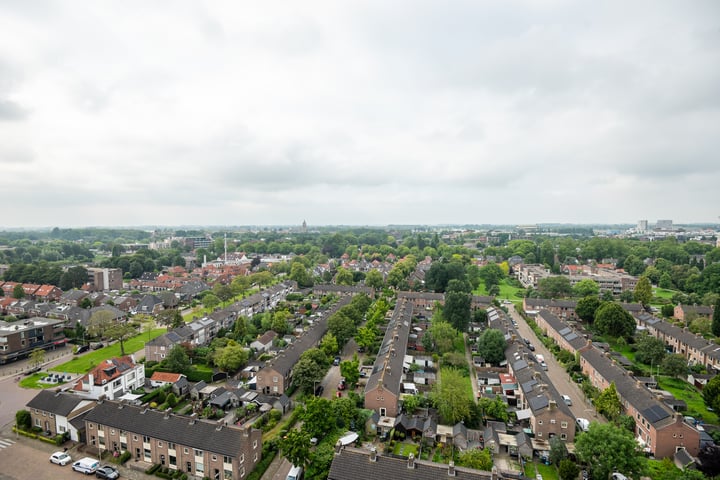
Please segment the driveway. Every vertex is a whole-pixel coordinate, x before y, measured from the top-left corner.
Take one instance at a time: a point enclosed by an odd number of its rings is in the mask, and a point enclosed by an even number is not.
[[[584,418],[602,423],[607,422],[604,418],[596,412],[590,401],[586,399],[578,384],[573,381],[565,370],[557,361],[552,354],[543,344],[520,314],[516,311],[514,305],[507,305],[509,314],[518,324],[517,330],[520,337],[529,339],[536,349],[535,354],[543,354],[548,368],[547,375],[560,394],[564,394],[570,396],[572,403],[570,409],[576,418]]]

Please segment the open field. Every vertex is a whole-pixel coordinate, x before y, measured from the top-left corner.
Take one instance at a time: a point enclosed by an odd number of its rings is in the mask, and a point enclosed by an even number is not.
[[[52,368],[53,371],[81,374],[84,374],[103,360],[121,355],[120,343],[116,343],[97,350],[92,351]],[[152,330],[150,333],[142,333],[125,341],[124,346],[125,353],[128,354],[141,350],[149,339],[153,339],[167,332],[165,327]]]
[[[508,284],[506,279],[502,279],[499,285],[500,291],[498,298],[502,299],[506,299],[515,300],[522,299],[525,290],[521,288],[515,287]],[[487,290],[485,287],[484,282],[481,282],[477,289],[473,293],[477,295],[488,295]]]

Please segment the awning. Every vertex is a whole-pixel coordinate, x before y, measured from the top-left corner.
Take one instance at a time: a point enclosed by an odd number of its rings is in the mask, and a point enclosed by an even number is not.
[[[517,419],[520,420],[529,419],[532,415],[532,413],[530,409],[524,409],[516,412]]]

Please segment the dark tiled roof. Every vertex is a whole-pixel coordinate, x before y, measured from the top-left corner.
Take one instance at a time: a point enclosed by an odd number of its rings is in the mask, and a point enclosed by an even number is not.
[[[448,465],[418,460],[414,460],[414,468],[408,468],[408,460],[378,455],[376,461],[371,461],[369,451],[344,446],[339,453],[334,455],[330,469],[328,480],[384,480],[388,479],[399,480],[435,480],[448,477]],[[456,479],[461,480],[489,480],[492,472],[471,469],[462,467],[455,467]]]
[[[105,401],[95,406],[86,417],[86,422],[91,422],[166,441],[177,443],[201,450],[234,457],[240,454],[244,442],[250,441],[250,437],[245,435],[245,431],[232,427],[224,427],[218,430],[216,424],[197,420],[191,424],[191,418],[173,414],[166,415],[162,412],[126,405],[116,402]]]
[[[383,341],[373,367],[373,371],[367,382],[365,389],[366,394],[381,385],[395,395],[399,395],[403,376],[403,368],[404,356],[407,350],[408,338],[412,322],[413,302],[405,301],[397,304],[387,328]]]
[[[58,416],[66,416],[76,408],[78,404],[86,399],[75,395],[62,393],[57,393],[48,390],[44,390],[39,392],[36,396],[27,403],[26,407],[52,413]]]

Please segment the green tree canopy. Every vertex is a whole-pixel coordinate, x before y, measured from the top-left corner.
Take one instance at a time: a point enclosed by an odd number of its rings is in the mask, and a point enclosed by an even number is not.
[[[440,381],[434,385],[432,399],[442,418],[449,424],[453,425],[461,420],[470,416],[470,408],[472,400],[468,395],[468,390],[466,385],[466,381],[458,370],[450,368],[443,368],[440,373]]]
[[[599,412],[611,421],[616,419],[620,414],[622,410],[622,405],[619,399],[615,384],[613,381],[609,386],[601,392],[595,400],[594,403]]]
[[[477,448],[464,450],[459,454],[457,464],[459,466],[480,470],[488,471],[492,470],[493,465],[492,454],[488,448],[481,449]]]
[[[597,309],[594,322],[599,332],[614,337],[623,337],[628,338],[632,336],[636,329],[636,324],[633,318],[620,304],[613,302],[606,302]]]
[[[346,314],[344,310],[341,310],[334,313],[328,320],[328,331],[336,337],[339,348],[340,347],[344,346],[350,338],[354,336],[356,329],[356,325],[354,319]]]
[[[585,321],[590,322],[594,320],[595,313],[601,304],[599,299],[596,294],[595,296],[587,296],[578,300],[575,311],[578,317]]]
[[[469,292],[469,285],[467,282],[453,279],[449,282],[445,297],[445,303],[443,311],[444,318],[456,329],[461,332],[466,332],[469,324],[470,318],[471,295]]]
[[[664,373],[673,377],[682,377],[686,375],[688,371],[688,367],[687,360],[684,355],[678,354],[670,354],[664,357],[662,362],[661,367]]]
[[[639,337],[636,342],[636,360],[645,364],[659,366],[666,354],[666,349],[663,341],[648,334],[646,334]]]
[[[706,405],[716,411],[720,411],[720,375],[719,375],[712,378],[702,390],[703,398]]]
[[[176,345],[171,348],[163,362],[166,367],[174,373],[185,373],[191,368],[191,362],[188,356],[185,348],[181,345]]]
[[[125,356],[124,344],[125,340],[138,333],[134,325],[126,322],[114,322],[105,329],[105,334],[110,340],[114,340],[119,342],[121,350],[121,355]]]
[[[226,346],[216,350],[214,357],[214,362],[222,371],[230,373],[236,371],[247,362],[249,355],[246,349],[233,340],[229,340]]]
[[[505,359],[504,352],[506,348],[506,341],[501,330],[489,328],[483,331],[478,341],[478,355],[484,358],[488,362],[495,364],[499,363]]]
[[[645,459],[633,435],[629,432],[610,423],[604,424],[592,422],[587,432],[577,437],[575,441],[576,453],[580,461],[589,465],[592,478],[605,479],[614,471],[618,471],[632,478],[638,478],[645,468]]]
[[[720,337],[720,298],[715,302],[712,318],[712,323],[711,328],[712,332],[716,337]]]
[[[539,280],[538,287],[541,297],[546,298],[564,298],[570,296],[572,290],[570,281],[567,276],[550,276]]]
[[[645,276],[641,276],[638,281],[634,290],[633,295],[634,300],[644,305],[648,305],[653,298],[652,287],[649,279]]]
[[[312,392],[316,383],[322,381],[325,373],[325,368],[310,358],[301,356],[300,358],[293,368],[293,384],[306,393]]]
[[[311,454],[310,449],[310,442],[311,438],[308,432],[301,430],[292,429],[283,437],[279,440],[278,445],[284,457],[293,465],[305,467],[310,463]]]
[[[436,350],[441,355],[452,350],[453,348],[453,344],[458,335],[458,334],[454,327],[449,323],[445,321],[433,321],[426,335],[429,335]]]
[[[353,385],[358,383],[359,377],[360,371],[359,373],[360,362],[356,353],[351,361],[341,361],[340,366],[341,375],[346,379],[347,383]]]
[[[592,296],[596,297],[599,293],[599,286],[597,282],[591,279],[584,279],[573,285],[572,290],[573,296],[578,297],[583,297]]]
[[[377,269],[373,269],[368,271],[365,277],[365,285],[369,287],[373,288],[377,290],[380,289],[384,286],[384,280],[382,275]]]

